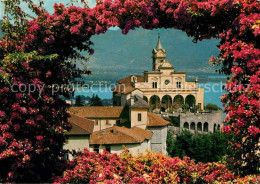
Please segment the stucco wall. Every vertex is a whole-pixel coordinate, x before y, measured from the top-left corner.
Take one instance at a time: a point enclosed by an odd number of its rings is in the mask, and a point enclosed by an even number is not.
[[[198,105],[200,102],[201,106],[201,110],[204,110],[204,88],[198,88],[198,90],[199,90],[197,95],[196,98],[196,104]]]
[[[191,129],[190,126],[192,122],[194,122],[196,126],[195,127],[195,131],[197,131],[197,125],[200,121],[202,124],[202,129],[205,122],[209,123],[208,124],[208,131],[210,132],[214,132],[214,124],[219,125],[222,129],[223,123],[223,111],[214,111],[210,113],[201,113],[203,114],[198,113],[194,114],[195,113],[181,113],[180,116],[180,126],[181,132],[184,128],[184,124],[186,121],[189,125],[189,129]]]
[[[139,152],[140,153],[145,154],[147,150],[151,150],[151,145],[150,140],[145,140],[145,141],[141,143],[131,144],[124,144],[126,145],[120,144],[116,144],[110,145],[111,151],[111,153],[113,153],[119,154],[123,151],[124,147],[122,146],[125,146],[133,156],[137,156]],[[102,152],[105,148],[105,146],[103,145],[101,145],[99,151]],[[90,150],[93,151],[93,146],[91,146]]]
[[[83,150],[85,148],[89,149],[89,142],[90,136],[88,135],[82,135],[78,136],[79,135],[75,136],[68,136],[66,144],[63,147],[63,149],[74,150],[78,151],[79,150]],[[73,156],[69,155],[69,159],[72,159],[72,157]]]
[[[97,131],[112,127],[112,126],[116,124],[117,119],[92,119],[90,119],[94,121],[94,130],[92,131]],[[96,124],[96,120],[98,121],[98,124]],[[108,120],[108,124],[107,125],[107,121],[105,120]]]
[[[148,123],[148,109],[141,109],[135,108],[131,108],[130,111],[131,123],[131,127],[135,127],[135,126],[145,129]],[[138,121],[138,116],[139,112],[141,115],[141,121]]]
[[[166,147],[167,131],[167,126],[162,126],[164,127],[148,127],[148,130],[152,131],[153,133],[151,140],[151,150],[156,153],[162,153],[166,155],[167,154]]]

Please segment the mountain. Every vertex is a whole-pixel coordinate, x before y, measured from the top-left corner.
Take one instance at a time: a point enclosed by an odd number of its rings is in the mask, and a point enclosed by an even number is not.
[[[128,75],[135,74],[142,75],[142,71],[148,71],[152,69],[152,51],[155,47],[158,39],[158,31],[160,35],[163,48],[166,49],[167,58],[173,65],[176,71],[186,71],[188,76],[192,79],[198,76],[201,78],[206,78],[209,76],[224,78],[214,71],[217,70],[207,63],[212,55],[217,56],[219,52],[218,48],[215,46],[220,43],[218,39],[204,40],[202,42],[194,43],[192,42],[193,38],[187,36],[185,32],[173,29],[164,29],[150,30],[138,29],[130,31],[127,35],[123,35],[120,30],[109,30],[104,34],[92,36],[91,40],[94,44],[95,53],[85,65],[92,70],[92,75],[86,77],[87,80],[106,80],[115,81]]]

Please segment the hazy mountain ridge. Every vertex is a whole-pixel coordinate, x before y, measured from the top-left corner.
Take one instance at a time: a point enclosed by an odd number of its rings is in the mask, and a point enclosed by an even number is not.
[[[172,29],[149,30],[137,29],[138,30],[131,31],[126,35],[122,35],[121,30],[113,31],[109,30],[105,34],[93,36],[91,39],[94,43],[95,53],[86,64],[92,71],[93,75],[85,77],[88,79],[93,80],[109,80],[114,81],[131,74],[137,74],[142,75],[142,71],[148,71],[152,69],[152,51],[155,47],[158,39],[158,33],[159,31],[163,48],[166,49],[167,60],[171,62],[175,68],[176,71],[186,71],[187,75],[195,77],[195,76],[206,77],[209,75],[218,76],[215,70],[217,69],[208,64],[209,58],[213,55],[218,56],[219,51],[216,45],[220,43],[217,39],[205,40],[196,44],[192,42],[192,38],[187,37],[185,32]]]

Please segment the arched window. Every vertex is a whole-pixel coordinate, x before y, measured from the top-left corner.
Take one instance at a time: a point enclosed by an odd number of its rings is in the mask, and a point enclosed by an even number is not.
[[[137,77],[136,76],[132,76],[131,78],[131,82],[134,83],[138,82],[137,81]]]
[[[203,130],[204,132],[208,132],[208,122],[205,122],[203,126]]]
[[[200,122],[198,122],[197,127],[197,131],[202,131],[202,123]]]
[[[145,100],[148,104],[148,98],[145,96],[143,96],[143,100]]]
[[[150,106],[152,110],[157,109],[160,107],[160,99],[157,95],[153,95],[150,99],[149,104],[150,102]]]
[[[195,130],[195,123],[193,121],[190,126],[190,128],[191,130]]]
[[[196,100],[194,95],[188,95],[185,99],[185,104],[186,104],[191,108],[195,108]]]
[[[164,111],[171,108],[172,106],[172,100],[171,96],[167,95],[166,95],[164,96],[163,96],[161,104],[161,109],[164,113]]]
[[[184,129],[189,129],[189,124],[190,123],[186,122],[184,124]]]
[[[213,131],[216,132],[217,130],[217,126],[218,125],[214,124],[214,128]]]
[[[220,131],[220,125],[218,125],[217,128],[218,131]]]

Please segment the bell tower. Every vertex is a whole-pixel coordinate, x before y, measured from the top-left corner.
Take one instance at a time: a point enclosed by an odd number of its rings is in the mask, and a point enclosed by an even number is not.
[[[160,39],[160,35],[158,33],[158,40],[156,48],[154,48],[152,52],[153,56],[152,55],[153,61],[153,71],[157,71],[159,70],[159,66],[161,66],[166,60],[165,61],[166,57],[166,52],[164,48],[163,50]]]

